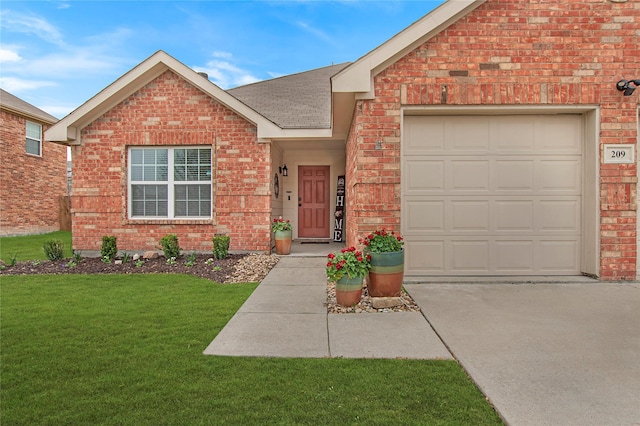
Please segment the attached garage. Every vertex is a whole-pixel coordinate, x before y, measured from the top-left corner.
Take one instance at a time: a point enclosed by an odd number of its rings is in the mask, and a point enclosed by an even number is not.
[[[523,114],[411,115],[404,113],[401,160],[402,180],[402,225],[407,247],[406,272],[407,276],[511,276],[578,275],[585,271],[584,244],[593,244],[583,238],[585,221],[593,223],[595,216],[584,209],[596,201],[582,199],[585,192],[585,175],[593,177],[584,164],[591,155],[585,155],[585,113],[544,114],[536,113]]]

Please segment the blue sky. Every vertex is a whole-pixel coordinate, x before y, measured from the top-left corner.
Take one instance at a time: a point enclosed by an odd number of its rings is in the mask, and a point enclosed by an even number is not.
[[[194,69],[207,72],[213,82],[225,89],[249,83],[357,59],[396,34],[438,6],[444,1],[321,1],[79,1],[71,0],[29,1],[1,0],[0,5],[0,87],[60,119],[158,50],[163,50]]]

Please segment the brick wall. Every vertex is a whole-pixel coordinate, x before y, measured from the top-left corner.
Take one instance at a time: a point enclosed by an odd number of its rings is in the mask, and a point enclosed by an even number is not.
[[[350,193],[352,226],[349,230],[348,241],[351,245],[361,235],[379,225],[398,230],[400,218],[400,159],[401,105],[596,105],[600,107],[600,144],[637,143],[639,90],[627,98],[614,88],[619,79],[640,78],[640,3],[636,1],[617,3],[601,0],[531,0],[489,0],[489,1],[392,65],[375,77],[375,99],[360,102],[355,111],[347,155],[355,155],[351,182],[358,182],[358,188]],[[600,164],[601,232],[601,277],[605,280],[633,280],[636,276],[637,165],[609,165]],[[381,140],[385,149],[374,151],[375,140]]]
[[[0,232],[0,236],[39,234],[59,230],[59,206],[58,197],[66,195],[67,189],[67,160],[66,147],[48,142],[42,142],[42,157],[26,154],[26,118],[1,109],[0,114]],[[50,126],[36,120],[31,121],[42,125],[43,132]]]
[[[137,251],[158,249],[160,237],[170,233],[176,234],[184,251],[211,252],[213,235],[219,233],[231,236],[230,250],[268,251],[270,238],[270,181],[269,144],[257,144],[256,127],[170,71],[166,71],[82,130],[82,144],[72,148],[74,181],[72,191],[73,249],[85,251],[100,251],[102,235],[115,235],[120,250]],[[127,216],[127,148],[131,146],[176,146],[180,145],[199,145],[212,147],[213,218],[205,220],[130,220]]]

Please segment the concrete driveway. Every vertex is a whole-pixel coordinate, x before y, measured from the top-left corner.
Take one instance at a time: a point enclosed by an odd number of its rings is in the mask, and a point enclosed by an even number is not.
[[[640,283],[555,284],[407,284],[406,288],[422,309],[427,319],[448,348],[494,405],[508,425],[617,425],[640,425]]]

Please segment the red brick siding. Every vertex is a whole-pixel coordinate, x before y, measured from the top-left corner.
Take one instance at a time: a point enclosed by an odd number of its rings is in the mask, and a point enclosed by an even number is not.
[[[67,194],[67,147],[43,141],[41,157],[26,154],[26,118],[1,109],[0,116],[1,145],[0,152],[0,236],[38,234],[60,230],[59,217],[59,197]],[[41,124],[43,133],[50,125],[30,119],[28,121]]]
[[[231,236],[231,250],[268,251],[270,238],[269,144],[257,144],[256,127],[172,72],[167,71],[133,94],[82,130],[82,144],[72,149],[74,180],[72,196],[73,228],[73,245],[76,250],[95,251],[100,249],[103,235],[116,235],[119,249],[133,251],[158,249],[160,237],[170,233],[177,234],[181,247],[186,251],[212,251],[212,235],[219,233]],[[214,210],[212,219],[151,221],[129,220],[127,216],[127,148],[131,146],[176,146],[181,145],[200,145],[212,147],[213,163],[212,177]]]
[[[614,3],[607,1],[568,0],[561,2],[554,0],[521,1],[517,0],[491,0],[486,3],[392,65],[375,77],[375,99],[361,102],[354,117],[352,141],[357,141],[357,148],[349,147],[348,155],[356,155],[347,163],[355,163],[351,179],[360,186],[351,196],[351,227],[348,234],[348,243],[379,225],[398,230],[400,218],[400,157],[401,105],[598,105],[600,109],[600,144],[638,143],[638,91],[628,98],[615,89],[615,83],[622,78],[639,78],[640,64],[640,6],[639,2]],[[601,277],[605,280],[633,280],[636,276],[637,165],[600,165],[601,232]],[[374,151],[375,140],[382,140],[385,150]]]

